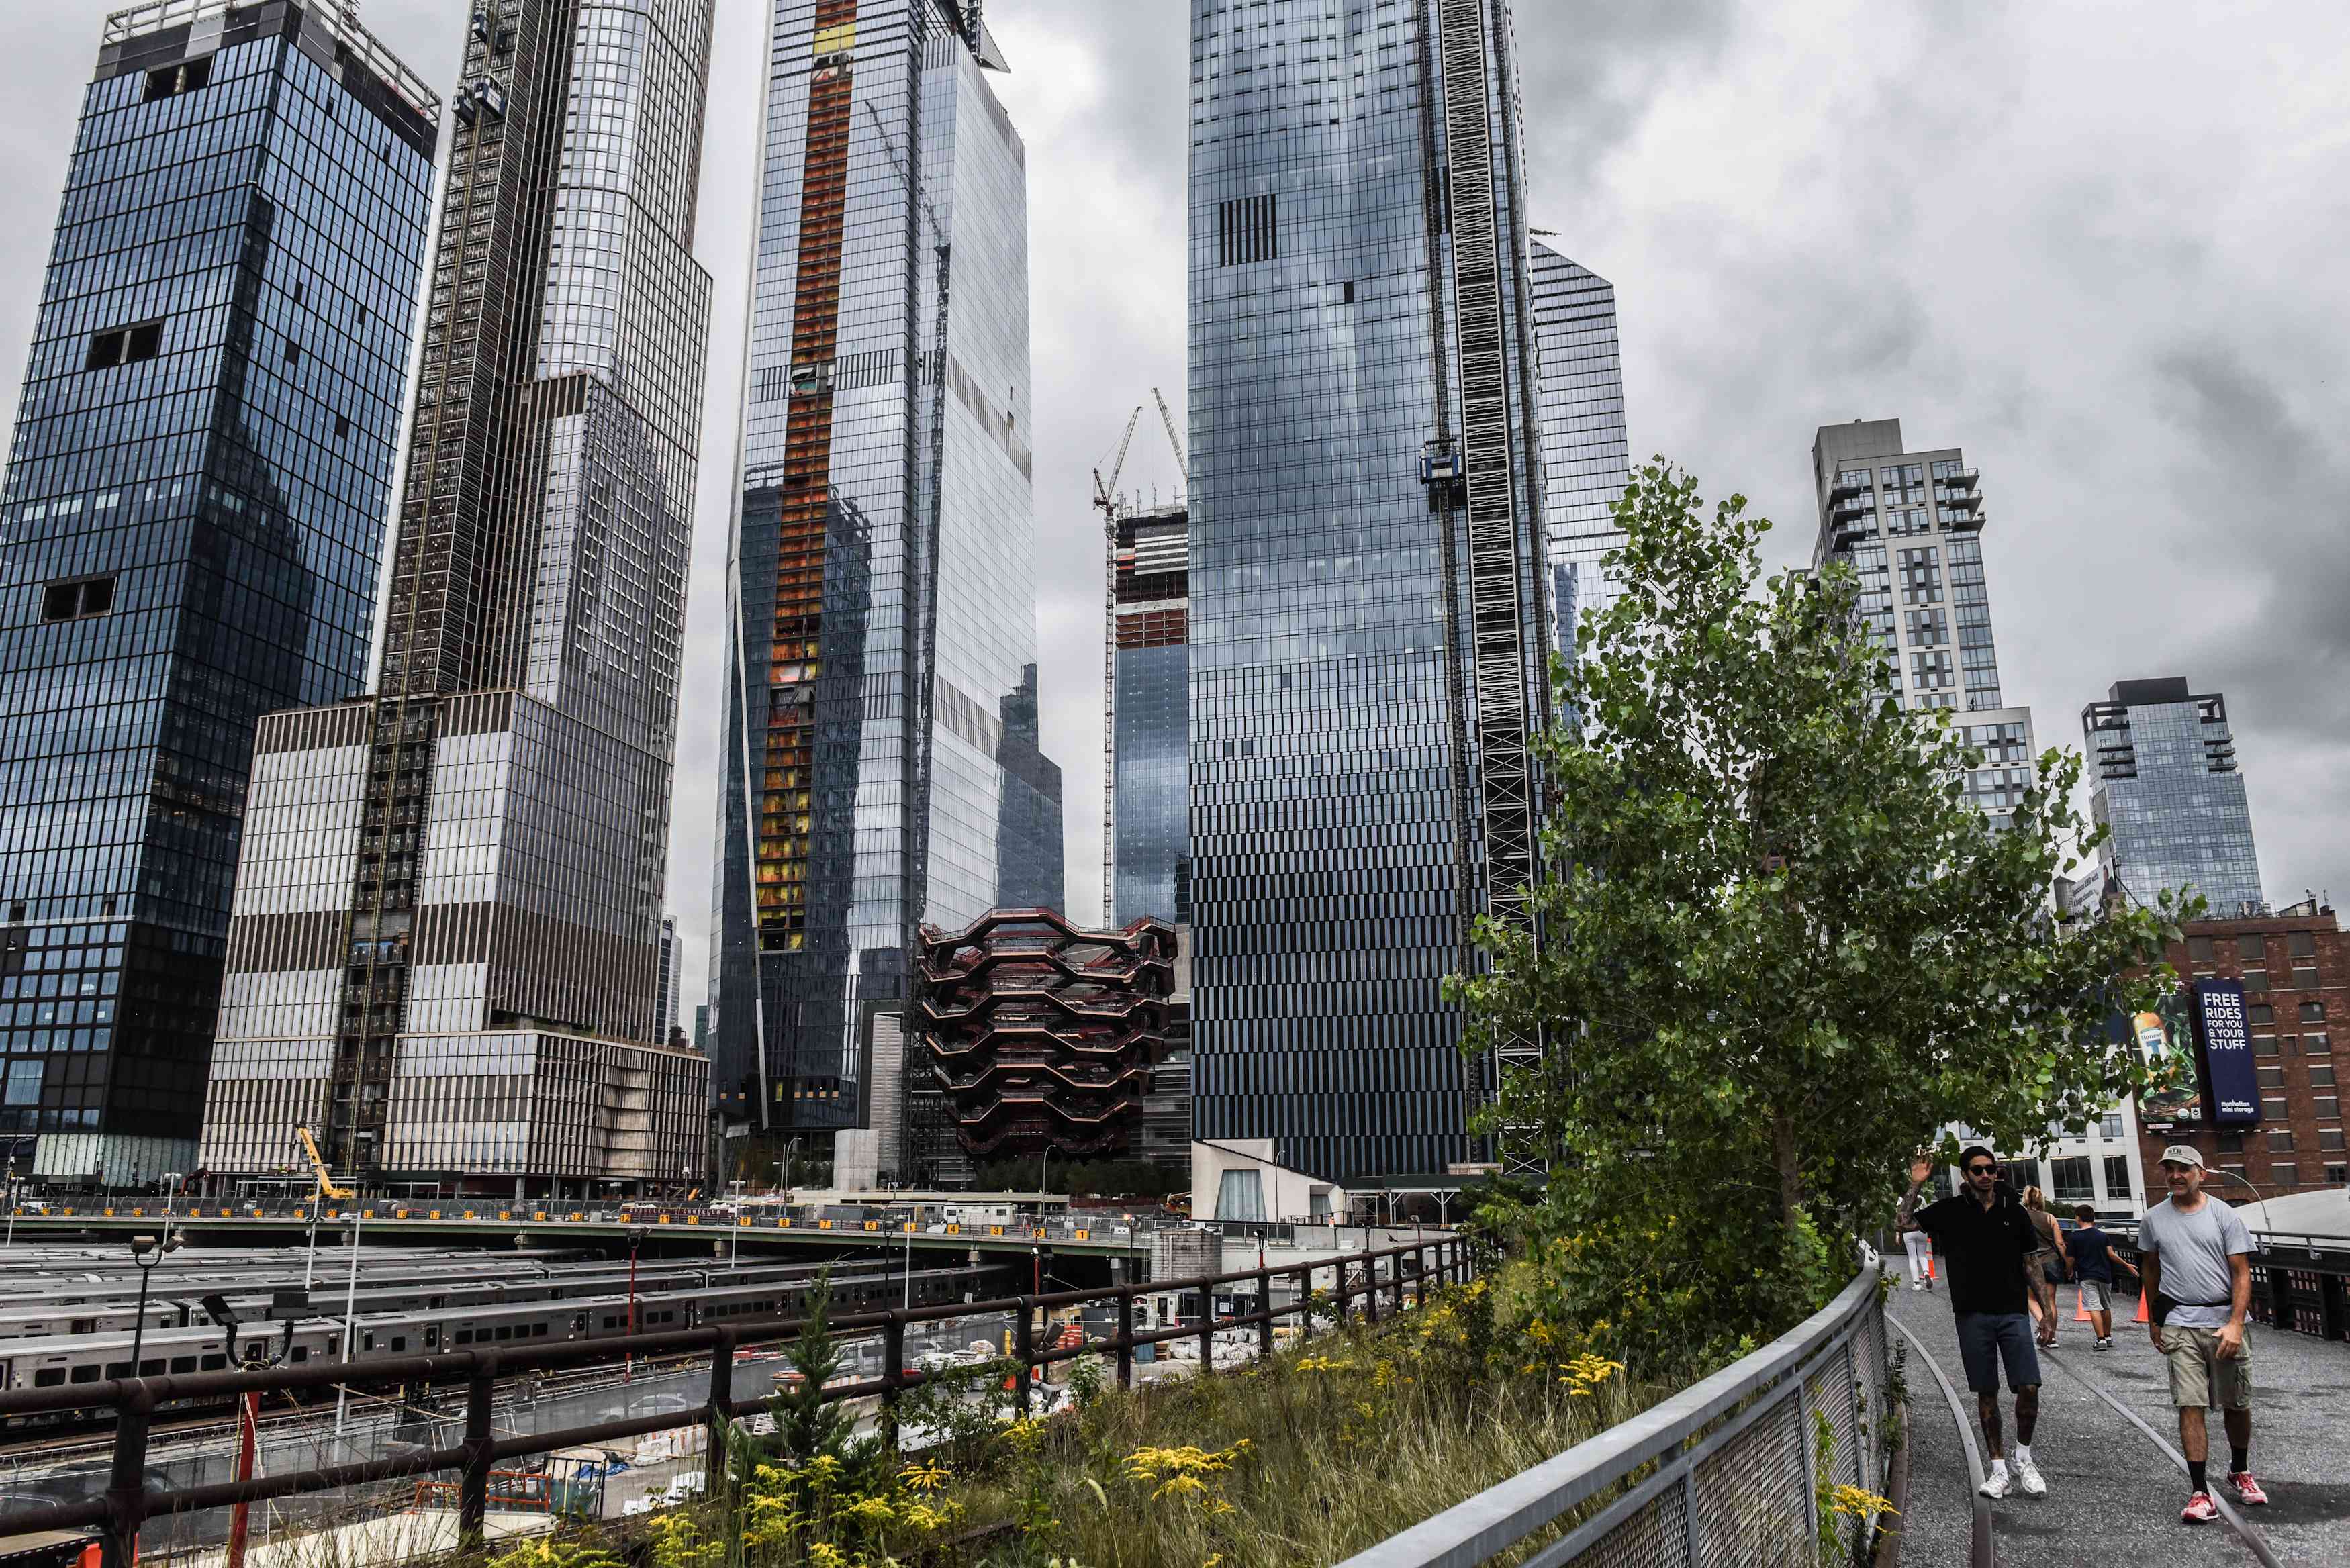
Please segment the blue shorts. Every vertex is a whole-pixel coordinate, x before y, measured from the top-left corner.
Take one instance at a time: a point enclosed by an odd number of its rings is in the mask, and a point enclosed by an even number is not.
[[[2000,1366],[2003,1360],[2010,1389],[2037,1387],[2043,1382],[2031,1321],[2027,1314],[1968,1313],[1956,1315],[1957,1336],[1968,1388],[1978,1394],[1998,1394]]]

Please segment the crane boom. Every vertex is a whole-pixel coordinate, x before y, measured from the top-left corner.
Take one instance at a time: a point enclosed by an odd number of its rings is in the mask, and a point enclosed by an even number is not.
[[[337,1200],[348,1200],[354,1196],[351,1189],[339,1187],[335,1184],[309,1129],[305,1126],[298,1126],[296,1129],[298,1140],[312,1167],[320,1195],[325,1198]]]
[[[1106,481],[1099,467],[1094,470],[1096,487],[1096,506],[1108,515],[1114,514],[1116,508],[1116,487],[1125,463],[1133,436],[1142,411],[1142,405],[1138,405],[1130,417],[1109,468]]]
[[[1179,471],[1188,486],[1188,461],[1166,400],[1158,388],[1154,387],[1153,391]]]

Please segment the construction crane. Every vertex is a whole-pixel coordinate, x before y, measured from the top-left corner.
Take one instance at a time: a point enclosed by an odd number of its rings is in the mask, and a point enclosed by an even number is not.
[[[1097,464],[1093,471],[1096,490],[1095,505],[1108,518],[1114,519],[1118,504],[1116,487],[1123,469],[1134,433],[1144,408],[1139,404],[1130,416],[1109,467],[1108,477],[1105,479],[1102,470]]]
[[[305,1126],[298,1126],[296,1129],[298,1140],[313,1169],[320,1197],[339,1201],[350,1199],[354,1195],[352,1190],[335,1184],[309,1129]]]
[[[1188,462],[1166,400],[1158,388],[1151,389],[1180,472],[1188,487]]]

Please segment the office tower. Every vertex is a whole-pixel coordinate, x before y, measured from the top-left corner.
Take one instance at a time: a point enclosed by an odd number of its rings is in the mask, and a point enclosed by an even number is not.
[[[1551,575],[1552,646],[1572,654],[1580,620],[1604,610],[1617,596],[1617,574],[1602,563],[1625,542],[1612,512],[1630,480],[1615,290],[1611,283],[1535,241],[1532,247],[1535,332],[1539,363],[1545,524]]]
[[[694,1012],[694,1019],[691,1040],[695,1051],[706,1052],[710,1024],[710,1009],[707,1003],[696,1005]]]
[[[1958,447],[1907,452],[1898,418],[1819,427],[1812,452],[1820,521],[1812,561],[1814,571],[1835,560],[1852,566],[1860,580],[1860,607],[1887,650],[1887,691],[1908,709],[1962,711],[1954,726],[1983,756],[1983,764],[1969,772],[1968,794],[1996,822],[2003,825],[2037,774],[2031,710],[2002,703],[1981,546],[1984,515],[1978,473]]]
[[[2223,696],[2192,693],[2184,677],[2118,681],[2109,689],[2109,701],[2085,707],[2082,720],[2092,768],[2092,815],[2111,833],[2099,850],[2100,867],[2130,901],[2152,907],[2160,892],[2190,888],[2204,898],[2211,919],[2226,919],[2266,914],[2244,781],[2239,772]]]
[[[430,202],[439,101],[404,66],[336,10],[158,0],[109,16],[84,103],[39,307],[0,514],[0,1139],[31,1149],[36,1176],[123,1184],[192,1171],[258,714],[275,708],[338,700],[362,685]]]
[[[712,1],[481,0],[472,9],[438,235],[378,688],[374,696],[263,719],[202,1152],[212,1172],[254,1171],[282,1161],[295,1124],[321,1128],[329,1159],[369,1179],[523,1194],[681,1179],[702,1168],[707,1061],[665,1045],[655,1027],[684,580],[695,478],[709,282],[691,255]]]
[[[1510,9],[1505,0],[1334,0],[1313,7],[1193,0],[1189,269],[1192,1019],[1198,1137],[1321,1179],[1441,1169],[1473,1154],[1465,1117],[1482,1087],[1457,1049],[1462,1021],[1440,999],[1440,978],[1475,963],[1467,933],[1478,913],[1522,922],[1534,870],[1535,804],[1527,738],[1545,720],[1547,620],[1537,369]]]
[[[1060,899],[1059,780],[1037,753],[1025,151],[984,75],[1006,67],[972,0],[774,0],[738,517],[731,566],[733,629],[714,912],[712,1070],[720,1109],[764,1129],[821,1134],[873,1125],[870,1064],[877,1018],[904,1013],[910,949],[921,922],[959,929],[1006,898]]]
[[[1180,504],[1116,507],[1105,524],[1108,555],[1109,646],[1107,651],[1106,864],[1104,925],[1113,927],[1146,916],[1188,924],[1190,909],[1189,587],[1190,559],[1188,510]]]
[[[654,1016],[655,1038],[666,1044],[679,1028],[680,976],[676,920],[673,917],[663,917],[660,925],[659,957],[659,983]]]

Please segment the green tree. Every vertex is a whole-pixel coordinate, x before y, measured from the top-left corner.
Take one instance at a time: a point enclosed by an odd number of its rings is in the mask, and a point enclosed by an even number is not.
[[[1707,515],[1692,478],[1658,461],[1641,472],[1618,504],[1622,597],[1581,627],[1581,659],[1554,665],[1560,722],[1536,747],[1547,786],[1536,943],[1487,920],[1477,930],[1489,969],[1452,986],[1471,1017],[1470,1050],[1541,1033],[1546,1066],[1504,1084],[1488,1125],[1541,1143],[1555,1161],[1534,1231],[1547,1236],[1555,1306],[1627,1346],[1646,1333],[1685,1345],[1714,1323],[1778,1328],[1846,1276],[1848,1239],[1882,1220],[1905,1158],[1960,1120],[2014,1147],[2093,1117],[2144,1075],[2136,1052],[2106,1035],[2111,1013],[2150,1005],[2177,909],[2119,910],[2097,921],[2061,924],[2047,914],[2053,877],[2092,853],[2100,836],[2069,805],[2080,758],[2053,749],[2002,832],[1962,792],[1963,767],[1981,763],[1948,714],[1905,711],[1885,696],[1887,648],[1866,620],[1849,569],[1762,576],[1759,545],[1769,525],[1735,496]]]

